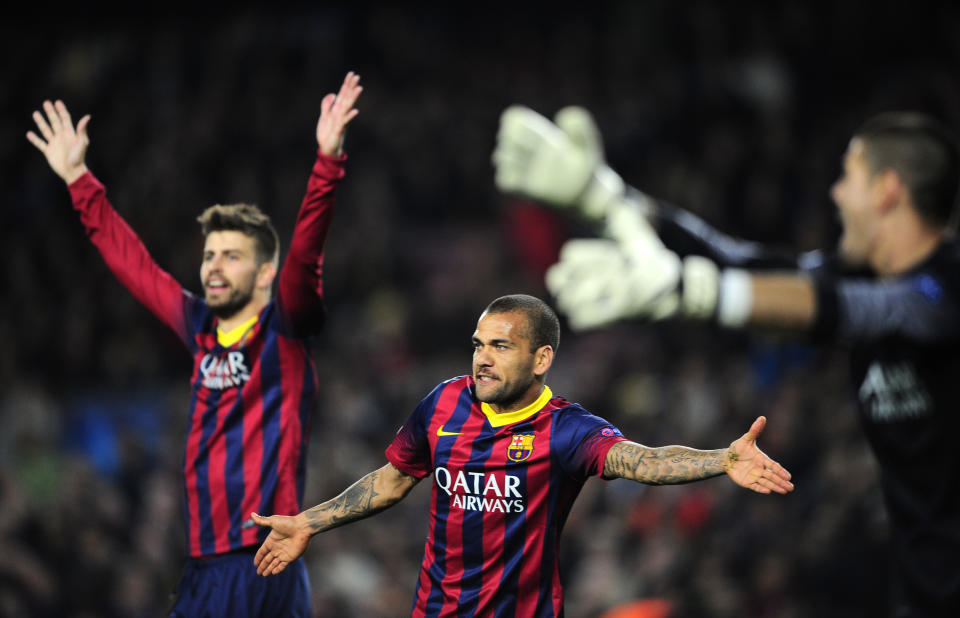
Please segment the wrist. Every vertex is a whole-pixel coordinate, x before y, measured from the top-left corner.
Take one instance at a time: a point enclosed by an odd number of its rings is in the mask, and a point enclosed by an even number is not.
[[[722,468],[724,473],[729,473],[730,471],[737,462],[739,458],[738,453],[730,447],[722,450]]]
[[[739,328],[746,325],[752,312],[753,302],[752,278],[748,271],[736,268],[728,268],[723,271],[720,281],[717,314],[717,320],[720,325],[732,328]]]
[[[308,511],[303,511],[293,517],[295,528],[299,533],[311,537],[320,532],[321,532],[321,528],[308,516]]]
[[[623,199],[626,187],[621,177],[607,165],[601,162],[594,169],[579,199],[580,210],[585,218],[595,221],[601,221],[607,218],[615,208]]]
[[[85,163],[80,165],[69,170],[65,171],[62,177],[65,182],[68,186],[70,185],[84,175],[89,171]]]

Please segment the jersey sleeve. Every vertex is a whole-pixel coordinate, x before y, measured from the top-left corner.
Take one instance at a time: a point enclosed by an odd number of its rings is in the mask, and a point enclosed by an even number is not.
[[[822,279],[816,282],[818,313],[815,331],[830,333],[853,341],[870,341],[892,336],[919,343],[928,344],[956,339],[960,334],[960,307],[948,281],[944,277],[928,272],[919,272],[892,279],[864,279],[854,278]]]
[[[577,478],[586,478],[590,476],[603,476],[606,457],[610,448],[615,444],[626,440],[620,430],[603,418],[591,414],[579,406],[571,405],[558,415],[555,438],[559,447],[556,451],[561,467],[569,474]]]
[[[738,238],[723,233],[693,213],[668,203],[652,199],[642,194],[635,199],[646,203],[659,236],[667,247],[681,256],[696,255],[707,257],[721,266],[763,270],[780,269],[808,269],[804,264],[817,261],[816,251],[809,255]]]
[[[166,325],[172,329],[187,346],[191,346],[190,321],[186,316],[195,304],[195,297],[184,289],[174,278],[157,265],[138,236],[107,200],[105,187],[88,171],[68,186],[74,207],[88,236],[99,252],[107,265],[121,283],[141,303]]]
[[[432,455],[427,430],[443,386],[440,385],[418,405],[398,431],[392,442],[385,451],[386,456],[389,462],[402,472],[420,479],[432,473]]]
[[[303,337],[316,333],[323,324],[325,313],[323,302],[322,278],[325,242],[332,219],[336,185],[345,174],[344,167],[346,155],[331,158],[319,152],[308,182],[307,190],[297,217],[289,251],[278,278],[277,303],[281,320],[288,334]]]

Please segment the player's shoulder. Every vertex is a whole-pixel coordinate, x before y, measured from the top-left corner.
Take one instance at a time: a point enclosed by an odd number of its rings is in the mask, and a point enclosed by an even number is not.
[[[911,287],[932,301],[938,301],[943,297],[949,297],[955,302],[960,301],[960,244],[954,239],[948,239],[942,243],[932,255],[915,269],[909,273],[907,280],[911,283]]]
[[[470,396],[473,397],[473,388],[474,384],[472,376],[468,375],[461,375],[444,380],[435,386],[427,395],[423,401],[435,404],[443,394],[453,392],[458,398],[465,390],[469,392]]]
[[[598,422],[606,423],[607,421],[589,411],[579,403],[571,402],[560,396],[555,396],[550,400],[551,412],[556,420],[556,422],[573,423],[579,423],[583,422],[594,423]]]

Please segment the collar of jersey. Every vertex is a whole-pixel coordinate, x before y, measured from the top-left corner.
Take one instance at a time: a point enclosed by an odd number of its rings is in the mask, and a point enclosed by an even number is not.
[[[540,395],[534,402],[523,408],[512,412],[504,413],[496,413],[486,402],[481,402],[480,406],[482,411],[487,417],[492,427],[500,427],[525,420],[540,411],[553,397],[551,389],[545,385]]]
[[[229,347],[237,343],[250,328],[257,322],[259,315],[255,315],[248,320],[227,332],[223,331],[218,325],[217,330],[217,340],[220,345],[224,347]]]

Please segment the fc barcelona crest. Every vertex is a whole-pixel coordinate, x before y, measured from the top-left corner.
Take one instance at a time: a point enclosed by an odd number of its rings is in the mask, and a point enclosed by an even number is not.
[[[514,434],[507,448],[507,458],[511,461],[518,462],[522,462],[529,459],[533,451],[533,443],[535,435],[532,433],[527,434]]]

